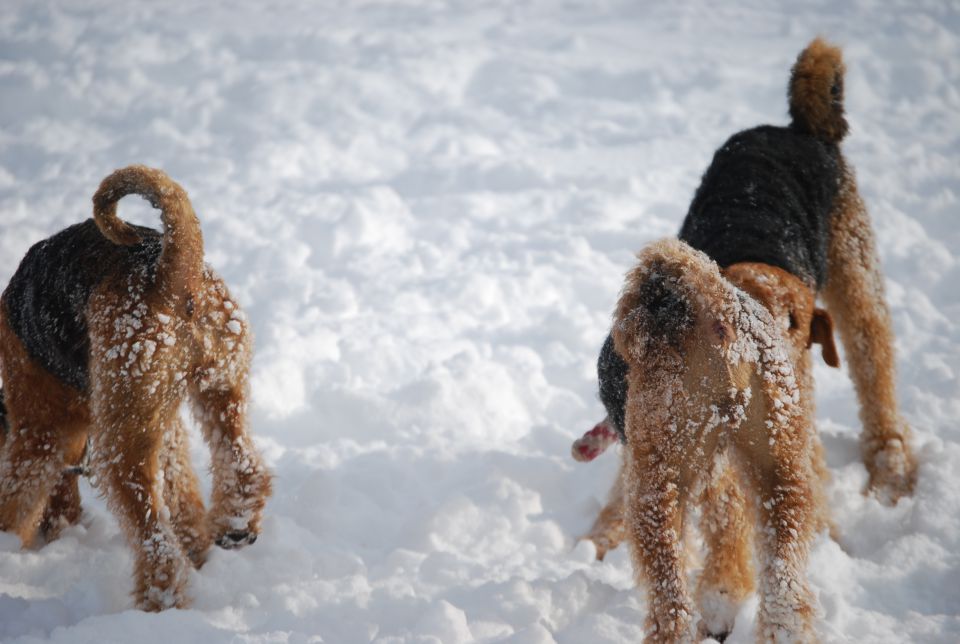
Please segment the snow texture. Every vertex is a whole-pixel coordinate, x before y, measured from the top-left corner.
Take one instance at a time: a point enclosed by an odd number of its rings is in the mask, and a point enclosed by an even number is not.
[[[569,443],[605,415],[596,394],[595,364],[626,269],[644,243],[676,233],[704,169],[718,146],[743,127],[788,121],[785,87],[795,55],[818,33],[843,47],[847,66],[846,105],[852,132],[844,145],[876,227],[898,343],[900,401],[914,432],[920,467],[916,493],[892,508],[860,493],[868,477],[859,457],[857,406],[846,372],[816,365],[818,421],[833,479],[827,492],[841,543],[820,536],[811,549],[808,578],[821,610],[816,626],[824,642],[960,641],[960,288],[960,226],[960,8],[956,3],[912,0],[790,3],[788,12],[763,2],[598,2],[407,0],[396,2],[161,2],[5,0],[0,18],[0,282],[6,284],[29,245],[90,215],[93,190],[108,172],[134,162],[162,168],[187,189],[203,225],[207,260],[223,275],[255,334],[251,414],[253,433],[276,477],[258,543],[239,551],[215,549],[201,571],[188,571],[193,608],[149,615],[132,609],[131,556],[113,516],[86,485],[82,522],[42,549],[22,552],[15,535],[0,532],[0,642],[525,642],[623,642],[640,640],[646,607],[623,546],[595,564],[591,545],[575,542],[596,516],[617,470],[614,450],[585,465],[570,458]],[[159,216],[143,201],[128,197],[120,216],[158,228]],[[756,602],[742,607],[729,643],[752,642]],[[194,461],[201,470],[210,462],[195,427],[190,427]]]

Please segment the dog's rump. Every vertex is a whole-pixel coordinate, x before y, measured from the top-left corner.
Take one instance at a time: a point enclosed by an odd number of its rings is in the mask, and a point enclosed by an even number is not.
[[[739,262],[761,262],[783,269],[799,277],[810,285],[819,288],[825,283],[830,214],[841,178],[838,146],[802,132],[794,127],[761,126],[735,134],[718,150],[703,177],[678,236],[692,247],[704,252],[723,268]]]
[[[143,241],[131,246],[116,245],[105,238],[91,218],[34,245],[26,254],[2,296],[6,320],[30,356],[59,379],[80,391],[86,391],[88,384],[89,343],[85,311],[90,295],[108,274],[128,274],[139,269],[149,282],[152,278],[162,247],[160,233],[150,228],[136,226]]]

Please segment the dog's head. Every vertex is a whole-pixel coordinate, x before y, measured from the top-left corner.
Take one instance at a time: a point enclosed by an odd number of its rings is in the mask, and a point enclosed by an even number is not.
[[[630,389],[648,412],[656,406],[664,419],[671,414],[666,407],[697,409],[725,405],[731,394],[745,386],[750,373],[741,346],[743,329],[738,328],[741,292],[722,276],[716,263],[703,253],[676,239],[654,242],[639,253],[637,266],[629,273],[615,313],[612,335],[617,353],[630,365],[631,376],[637,375]],[[657,406],[670,399],[674,402],[661,409]]]
[[[615,312],[612,333],[617,352],[628,362],[658,361],[670,356],[679,358],[686,355],[694,345],[705,344],[721,349],[734,340],[734,332],[724,315],[718,313],[727,301],[732,300],[732,289],[721,276],[717,265],[704,254],[675,239],[668,239],[651,244],[638,254],[638,264],[629,272]]]
[[[815,343],[820,344],[822,357],[829,366],[839,367],[839,357],[833,338],[833,328],[832,319],[828,312],[815,306],[815,291],[797,277],[779,268],[764,263],[744,262],[731,265],[722,271],[726,278],[765,306],[783,333],[791,362],[797,365],[804,352]]]
[[[696,428],[737,425],[745,416],[750,398],[750,391],[760,358],[755,335],[758,327],[769,328],[773,323],[767,310],[723,276],[715,261],[680,240],[671,239],[653,243],[639,253],[637,266],[629,273],[616,310],[612,334],[617,353],[629,364],[626,433],[628,443],[651,427]]]

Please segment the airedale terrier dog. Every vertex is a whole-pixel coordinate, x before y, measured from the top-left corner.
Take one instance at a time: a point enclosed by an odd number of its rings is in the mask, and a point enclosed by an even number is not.
[[[199,223],[185,191],[161,171],[132,165],[106,177],[93,197],[93,219],[74,225],[30,248],[0,299],[0,365],[6,409],[5,430],[0,438],[0,529],[17,532],[25,546],[55,538],[64,526],[77,522],[81,513],[76,471],[82,460],[89,463],[92,483],[103,493],[135,552],[135,602],[144,611],[185,606],[188,567],[201,565],[212,542],[229,549],[254,542],[259,532],[262,512],[272,480],[247,430],[247,397],[251,339],[247,321],[221,279],[203,260],[203,242]],[[188,398],[212,455],[212,508],[206,512],[190,457],[179,407]],[[163,232],[125,223],[116,215],[117,201],[129,194],[139,194],[161,211]]]
[[[628,538],[639,580],[649,579],[649,641],[685,641],[699,634],[723,637],[731,630],[739,604],[754,589],[749,523],[756,518],[760,572],[758,640],[815,640],[812,602],[803,577],[805,555],[814,532],[830,524],[821,494],[826,471],[814,424],[810,345],[820,342],[826,363],[840,364],[832,339],[832,320],[837,322],[862,410],[861,452],[869,474],[868,489],[889,504],[912,492],[916,474],[909,429],[897,411],[891,325],[873,233],[853,172],[838,146],[848,131],[843,108],[844,67],[840,51],[817,38],[798,57],[789,81],[790,126],[762,126],[738,133],[717,151],[697,190],[677,241],[657,243],[641,253],[639,266],[630,273],[598,363],[600,395],[608,417],[573,445],[574,458],[589,461],[618,439],[625,443],[622,467],[611,496],[587,537],[596,544],[598,558]],[[681,542],[685,505],[698,498],[702,503],[701,528],[708,551],[693,604],[687,594]],[[817,293],[825,297],[827,311],[815,307]]]

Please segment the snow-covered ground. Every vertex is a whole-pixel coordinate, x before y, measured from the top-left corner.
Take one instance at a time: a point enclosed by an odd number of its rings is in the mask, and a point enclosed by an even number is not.
[[[849,154],[877,228],[898,338],[900,399],[915,432],[921,474],[915,495],[891,509],[860,493],[867,476],[859,461],[857,408],[846,373],[817,366],[819,421],[834,475],[829,498],[843,541],[817,540],[808,571],[822,610],[818,628],[827,642],[960,642],[960,232],[960,5],[951,1],[793,2],[788,12],[766,3],[502,0],[157,2],[4,0],[0,16],[0,282],[4,285],[30,244],[89,215],[92,190],[110,170],[136,161],[164,168],[189,190],[204,227],[208,260],[224,275],[254,325],[253,429],[277,479],[257,545],[238,551],[216,551],[191,580],[193,609],[148,615],[131,609],[131,557],[113,518],[88,486],[82,523],[39,551],[21,551],[15,536],[0,533],[0,639],[4,642],[369,642],[626,642],[640,639],[645,608],[624,547],[595,564],[590,547],[574,540],[590,526],[616,471],[614,453],[583,466],[569,459],[569,443],[603,415],[596,393],[594,364],[624,272],[643,243],[675,232],[712,151],[734,131],[763,122],[786,122],[786,76],[796,54],[817,33],[844,46],[848,69]],[[122,216],[157,226],[156,212],[132,198],[121,205]],[[751,642],[755,602],[749,602],[729,643]],[[196,463],[204,468],[204,447],[195,439]]]

